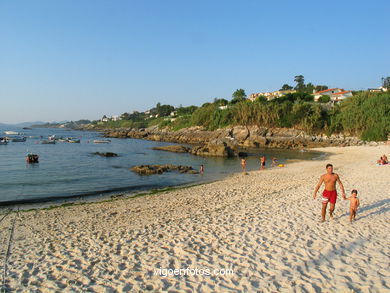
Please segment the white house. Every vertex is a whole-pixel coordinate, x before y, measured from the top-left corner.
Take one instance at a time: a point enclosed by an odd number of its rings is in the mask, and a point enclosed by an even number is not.
[[[120,116],[119,115],[115,115],[111,117],[112,122],[113,121],[116,121],[121,120]]]
[[[371,92],[386,92],[387,90],[387,88],[385,88],[381,86],[382,87],[376,88],[369,88],[368,91]]]
[[[346,98],[353,96],[352,92],[350,91],[345,91],[344,89],[336,88],[332,88],[330,89],[324,90],[316,92],[313,93],[315,102],[316,101],[318,101],[320,97],[326,95],[330,96],[331,101],[336,102],[340,101]]]
[[[254,101],[255,101],[257,97],[263,96],[268,100],[270,100],[281,97],[287,94],[296,92],[296,90],[278,90],[280,91],[268,92],[264,92],[254,93],[249,96],[249,100]]]

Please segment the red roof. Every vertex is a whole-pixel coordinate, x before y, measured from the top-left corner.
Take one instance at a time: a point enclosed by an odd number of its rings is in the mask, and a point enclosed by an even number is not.
[[[341,92],[335,93],[332,95],[339,95],[344,94],[352,91],[343,91]]]
[[[337,89],[339,88],[333,88],[331,89],[324,90],[314,93],[317,94],[330,91]]]

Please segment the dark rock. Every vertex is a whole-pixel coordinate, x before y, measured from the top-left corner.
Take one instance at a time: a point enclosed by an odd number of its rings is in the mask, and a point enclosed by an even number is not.
[[[118,157],[118,154],[111,152],[107,152],[99,153],[101,152],[96,152],[92,154],[97,155],[105,157]]]
[[[165,165],[141,165],[132,167],[130,170],[140,175],[144,175],[161,174],[165,172],[174,171],[181,173],[194,174],[198,174],[199,172],[195,170],[190,166],[175,165],[167,164]]]
[[[170,146],[154,147],[153,146],[153,150],[157,150],[173,152],[180,153],[186,153],[190,151],[191,149],[191,148],[180,145],[168,145]]]
[[[233,149],[230,147],[224,142],[216,144],[209,143],[203,146],[197,146],[192,148],[191,153],[200,156],[204,156],[225,157],[231,157],[235,156]]]
[[[238,157],[246,157],[249,155],[245,152],[238,152]]]

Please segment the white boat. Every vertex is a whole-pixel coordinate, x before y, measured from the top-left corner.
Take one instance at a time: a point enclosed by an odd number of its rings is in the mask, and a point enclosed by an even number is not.
[[[19,135],[19,133],[14,131],[5,131],[3,132],[7,135]]]
[[[111,141],[107,139],[108,140],[93,140],[94,143],[110,143]]]
[[[69,139],[68,142],[71,143],[80,143],[80,139]]]
[[[8,143],[6,139],[2,138],[0,138],[0,145],[7,145]]]

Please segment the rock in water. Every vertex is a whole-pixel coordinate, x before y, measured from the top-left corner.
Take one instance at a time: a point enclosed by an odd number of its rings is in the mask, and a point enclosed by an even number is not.
[[[190,166],[175,165],[167,164],[165,165],[141,165],[132,167],[130,170],[141,175],[163,174],[164,172],[175,171],[182,173],[193,174],[198,174],[199,172],[195,170]]]
[[[96,152],[92,154],[97,155],[105,157],[118,157],[118,154],[111,152],[107,152],[99,153],[101,152]]]
[[[222,143],[209,143],[203,146],[199,146],[192,148],[191,153],[195,155],[201,156],[205,156],[226,157],[234,157],[235,155],[233,149],[232,149],[224,142],[220,142]]]
[[[173,152],[180,153],[186,153],[190,151],[192,149],[190,148],[185,146],[179,145],[168,145],[170,146],[154,147],[151,149],[156,150],[157,150]]]

